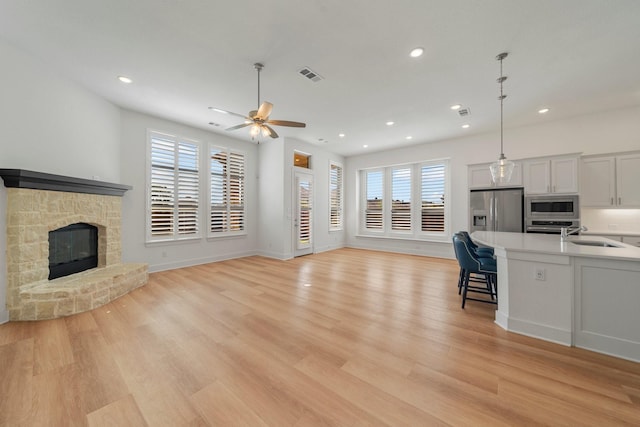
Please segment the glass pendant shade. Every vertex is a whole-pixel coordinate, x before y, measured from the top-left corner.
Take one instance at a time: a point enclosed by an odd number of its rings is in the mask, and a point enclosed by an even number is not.
[[[493,183],[496,185],[502,185],[507,184],[510,180],[515,166],[514,162],[507,159],[504,154],[503,147],[503,138],[504,134],[503,127],[503,106],[506,96],[503,92],[503,84],[507,77],[503,75],[502,68],[502,60],[508,56],[506,52],[498,55],[496,58],[500,63],[500,76],[497,80],[500,86],[500,95],[498,98],[500,102],[500,145],[501,153],[499,159],[490,165],[490,171]]]
[[[493,182],[498,185],[507,184],[510,180],[515,166],[514,162],[508,160],[502,153],[500,158],[495,162],[490,165],[490,170]]]

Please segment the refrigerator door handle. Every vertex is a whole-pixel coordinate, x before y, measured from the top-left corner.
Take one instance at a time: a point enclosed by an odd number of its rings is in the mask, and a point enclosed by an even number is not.
[[[495,196],[493,200],[494,206],[494,231],[495,231],[499,230],[498,217],[499,219],[498,212],[498,198],[496,197]]]

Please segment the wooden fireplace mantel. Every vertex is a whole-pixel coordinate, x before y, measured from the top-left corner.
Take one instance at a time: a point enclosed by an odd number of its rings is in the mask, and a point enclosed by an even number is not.
[[[3,178],[5,187],[10,188],[23,188],[56,191],[117,196],[122,197],[126,191],[132,189],[132,186],[93,180],[58,175],[32,171],[21,169],[0,169],[0,176]]]

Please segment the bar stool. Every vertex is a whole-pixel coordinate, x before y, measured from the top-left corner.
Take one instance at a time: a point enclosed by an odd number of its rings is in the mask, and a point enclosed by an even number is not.
[[[486,303],[497,304],[497,287],[495,286],[497,282],[497,267],[494,259],[490,261],[486,258],[479,258],[471,248],[463,237],[458,234],[453,237],[454,250],[461,269],[461,282],[459,285],[462,291],[462,306],[463,310],[467,299]],[[472,274],[485,283],[485,287],[474,286],[470,285]],[[491,296],[491,300],[476,298],[468,296],[468,292],[483,294]]]

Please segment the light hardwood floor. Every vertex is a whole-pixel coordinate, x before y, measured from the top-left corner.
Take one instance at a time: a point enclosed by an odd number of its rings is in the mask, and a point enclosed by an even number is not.
[[[207,426],[302,426],[561,425],[640,425],[640,364],[508,333],[493,324],[493,306],[471,301],[462,311],[456,285],[458,270],[456,261],[351,249],[344,249],[285,261],[252,257],[152,274],[147,285],[99,309],[62,319],[36,322],[17,322],[0,325],[0,424],[4,426]]]

